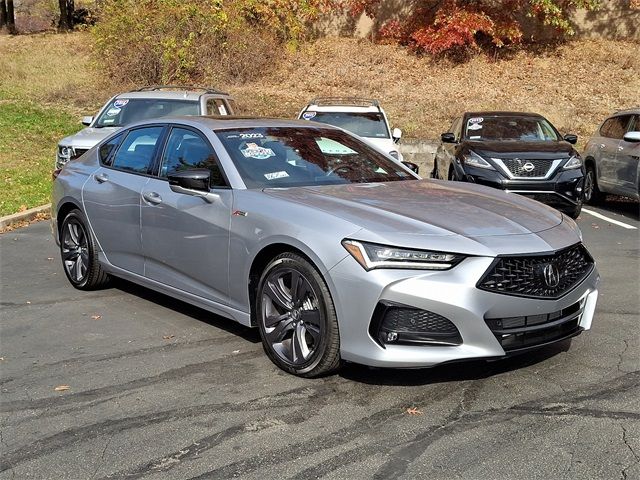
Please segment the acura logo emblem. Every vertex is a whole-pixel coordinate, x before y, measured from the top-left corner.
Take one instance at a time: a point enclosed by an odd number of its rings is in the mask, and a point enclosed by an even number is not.
[[[558,269],[555,264],[550,263],[545,266],[543,270],[543,277],[546,284],[549,288],[554,288],[558,286],[560,281],[560,273]]]
[[[524,171],[529,172],[533,171],[535,169],[535,165],[533,163],[529,162],[527,162],[522,167]]]

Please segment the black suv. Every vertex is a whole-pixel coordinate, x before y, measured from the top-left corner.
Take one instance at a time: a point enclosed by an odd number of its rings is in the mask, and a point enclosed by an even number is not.
[[[569,134],[562,137],[555,127],[541,115],[530,113],[508,112],[467,112],[454,120],[448,132],[441,135],[441,143],[437,150],[432,174],[433,178],[473,182],[528,196],[558,209],[573,218],[577,218],[582,208],[584,169],[582,159],[572,145],[576,143],[578,136]]]

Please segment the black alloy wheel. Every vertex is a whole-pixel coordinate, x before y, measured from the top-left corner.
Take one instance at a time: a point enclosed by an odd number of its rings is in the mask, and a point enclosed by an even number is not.
[[[586,168],[586,176],[585,174],[583,197],[584,203],[595,204],[603,200],[603,195],[598,188],[597,183],[595,168],[592,164],[588,164]]]
[[[318,271],[304,258],[293,253],[283,253],[270,262],[264,271],[258,286],[255,306],[261,336],[266,353],[275,364],[287,372],[306,377],[314,377],[328,373],[336,369],[340,362],[338,325],[334,306],[327,286]]]
[[[105,286],[109,280],[109,276],[103,270],[97,259],[97,253],[93,239],[89,233],[84,215],[78,210],[73,210],[65,217],[60,230],[60,248],[64,271],[68,279],[74,287],[83,290],[93,290]]]

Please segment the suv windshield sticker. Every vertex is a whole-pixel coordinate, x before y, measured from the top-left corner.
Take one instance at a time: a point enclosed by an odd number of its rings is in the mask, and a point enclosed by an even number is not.
[[[302,116],[304,120],[309,120],[313,119],[316,115],[316,112],[311,112],[307,111],[309,112],[304,112]]]
[[[483,128],[482,124],[476,123],[472,124],[470,124],[467,126],[467,130],[479,130]]]
[[[127,99],[119,99],[115,101],[113,105],[116,108],[120,108],[128,104],[129,100]]]
[[[106,115],[110,117],[117,116],[121,111],[121,109],[119,108],[110,108],[106,113]]]
[[[279,172],[275,172],[264,174],[264,177],[268,180],[272,180],[282,178],[289,177],[289,174],[285,171],[277,171]]]
[[[103,124],[110,124],[115,122],[115,119],[111,118],[107,118],[102,121]]]
[[[252,158],[261,160],[269,158],[275,156],[275,153],[269,148],[261,147],[254,143],[247,143],[247,148],[240,150],[245,158]]]

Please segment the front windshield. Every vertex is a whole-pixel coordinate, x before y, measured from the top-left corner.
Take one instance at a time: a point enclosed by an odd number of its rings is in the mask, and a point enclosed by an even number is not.
[[[125,99],[121,98],[113,101],[102,113],[96,121],[95,127],[99,128],[104,127],[121,127],[134,122],[155,118],[168,116],[189,115],[200,115],[199,101],[151,99]]]
[[[467,119],[465,127],[465,138],[469,140],[480,141],[491,141],[496,140],[505,141],[559,141],[558,134],[548,121],[540,117],[506,116],[494,116],[492,117],[472,117]]]
[[[303,113],[303,119],[327,124],[342,128],[355,134],[361,137],[376,138],[390,138],[386,123],[383,114],[374,112],[368,113],[338,112],[308,112]]]
[[[354,137],[344,132],[326,128],[282,127],[259,127],[217,131],[216,134],[223,144],[248,188],[270,188],[380,182],[411,180],[417,179],[401,166]]]

